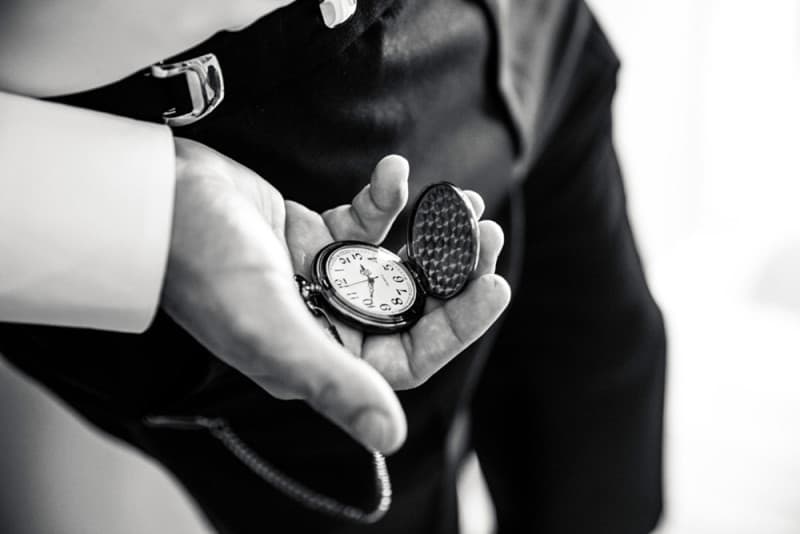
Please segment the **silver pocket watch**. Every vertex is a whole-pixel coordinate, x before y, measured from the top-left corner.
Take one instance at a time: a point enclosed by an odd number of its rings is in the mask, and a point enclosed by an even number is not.
[[[428,186],[420,195],[411,213],[407,233],[407,260],[382,247],[359,241],[338,241],[328,245],[318,252],[313,261],[310,281],[300,276],[295,277],[302,296],[313,314],[327,318],[327,312],[358,330],[374,334],[388,334],[409,329],[423,315],[426,298],[447,299],[454,297],[462,290],[477,266],[479,255],[478,221],[469,201],[459,188],[449,183],[443,182]],[[328,319],[330,333],[339,340],[338,335]]]

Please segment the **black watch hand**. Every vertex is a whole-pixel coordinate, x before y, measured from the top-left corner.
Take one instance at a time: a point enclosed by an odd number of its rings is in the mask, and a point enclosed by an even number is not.
[[[361,274],[367,277],[367,281],[369,285],[370,298],[373,298],[374,294],[374,283],[378,276],[373,276],[370,270],[366,268],[363,264],[360,264],[360,274]]]
[[[368,279],[362,280],[349,284],[341,286],[342,290],[344,288],[346,288],[363,283],[368,282],[370,281],[369,277]]]

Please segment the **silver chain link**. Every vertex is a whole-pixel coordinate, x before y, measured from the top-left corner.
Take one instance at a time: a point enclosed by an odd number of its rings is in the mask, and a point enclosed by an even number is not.
[[[295,480],[265,460],[242,440],[223,418],[152,416],[144,420],[149,426],[182,430],[191,429],[205,429],[246,466],[263,480],[288,497],[311,509],[336,517],[348,519],[355,522],[367,524],[375,523],[387,513],[391,505],[392,492],[390,479],[384,456],[379,451],[372,451],[375,474],[376,489],[379,494],[379,500],[374,510],[366,511],[340,502],[333,498],[320,493]]]
[[[202,429],[207,431],[246,466],[263,480],[288,497],[311,509],[336,517],[348,519],[355,522],[367,524],[375,523],[387,513],[391,505],[392,495],[391,483],[384,455],[377,451],[372,451],[375,475],[375,485],[380,498],[374,510],[366,511],[340,502],[333,498],[320,493],[295,480],[265,460],[242,440],[224,419],[198,416],[151,416],[144,419],[148,426],[179,430]],[[339,343],[343,344],[336,328],[325,310],[314,302],[313,293],[315,288],[300,276],[296,276],[295,280],[310,312],[325,323],[326,332]]]

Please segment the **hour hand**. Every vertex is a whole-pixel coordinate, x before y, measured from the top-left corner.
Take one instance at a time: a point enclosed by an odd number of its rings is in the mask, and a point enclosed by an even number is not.
[[[369,288],[370,298],[373,298],[374,292],[374,282],[377,277],[373,276],[370,270],[366,268],[363,264],[360,264],[360,274],[366,276]]]

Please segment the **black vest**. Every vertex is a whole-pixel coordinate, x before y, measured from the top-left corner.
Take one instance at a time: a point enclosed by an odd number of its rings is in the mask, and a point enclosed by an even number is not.
[[[239,33],[221,33],[180,57],[213,52],[219,57],[227,94],[221,106],[204,120],[175,130],[176,135],[197,139],[255,170],[287,197],[320,211],[348,201],[367,182],[374,164],[387,153],[403,153],[411,163],[411,197],[432,181],[446,180],[481,193],[487,202],[487,218],[508,218],[509,196],[558,112],[547,90],[570,76],[570,64],[549,65],[553,50],[566,44],[580,47],[588,18],[582,3],[559,0],[488,0],[482,3],[459,0],[360,0],[355,18],[332,31],[321,23],[317,0],[300,0]],[[148,429],[142,423],[143,416],[157,414],[223,416],[266,458],[310,486],[365,507],[374,496],[368,455],[303,403],[277,401],[204,350],[162,313],[150,329],[139,336],[62,328],[0,325],[0,351],[103,429],[139,447],[166,464],[189,489],[218,528],[236,524],[248,531],[349,532],[351,527],[309,512],[286,500],[254,476],[208,436]],[[399,395],[409,416],[409,443],[388,462],[395,487],[395,506],[377,532],[445,532],[455,521],[451,470],[445,441],[476,357],[474,351],[462,356],[420,388]],[[67,103],[156,122],[170,103],[171,94],[140,73],[109,87],[58,99]],[[403,232],[393,232],[386,246],[397,247]]]

